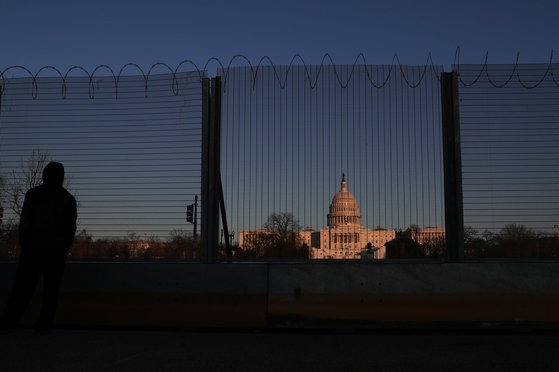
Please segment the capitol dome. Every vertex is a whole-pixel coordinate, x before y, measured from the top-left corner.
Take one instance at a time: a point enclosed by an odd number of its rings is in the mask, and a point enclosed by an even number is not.
[[[333,198],[329,208],[329,213],[327,216],[327,223],[329,227],[344,226],[361,226],[362,224],[361,216],[358,205],[353,194],[347,190],[347,182],[343,173],[342,178],[340,191],[337,192]]]

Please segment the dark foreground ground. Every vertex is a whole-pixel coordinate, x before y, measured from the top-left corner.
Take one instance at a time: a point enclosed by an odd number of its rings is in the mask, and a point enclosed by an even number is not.
[[[21,330],[12,334],[0,335],[0,371],[248,371],[559,371],[559,332],[496,331],[370,331],[366,332],[336,331],[159,331],[150,330],[87,329],[83,330],[59,330],[51,334],[36,334],[30,330]]]

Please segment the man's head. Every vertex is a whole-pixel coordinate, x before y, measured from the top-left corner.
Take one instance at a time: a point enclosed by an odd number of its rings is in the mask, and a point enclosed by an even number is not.
[[[58,162],[51,162],[44,167],[42,178],[45,185],[54,186],[62,186],[64,179],[64,168],[62,164]]]

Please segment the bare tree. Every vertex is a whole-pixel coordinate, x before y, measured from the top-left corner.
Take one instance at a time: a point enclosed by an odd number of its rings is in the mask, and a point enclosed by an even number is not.
[[[524,225],[518,224],[507,224],[501,229],[500,234],[501,239],[506,240],[518,241],[520,240],[535,239],[537,235],[536,232]]]
[[[30,156],[26,159],[22,160],[19,169],[13,169],[4,185],[0,182],[0,190],[2,193],[0,200],[5,199],[8,208],[14,212],[20,218],[23,205],[25,194],[28,190],[42,184],[42,173],[45,166],[52,160],[48,151],[38,150],[33,150]],[[69,189],[69,180],[66,176],[64,182],[64,187]]]
[[[21,161],[21,166],[19,170],[12,170],[6,186],[6,196],[8,207],[20,218],[25,194],[31,188],[38,186],[42,183],[42,172],[44,168],[49,161],[50,157],[46,151],[38,150],[33,150],[30,157]]]
[[[309,253],[309,249],[304,243],[299,234],[301,227],[298,221],[294,215],[290,213],[273,213],[268,216],[267,220],[263,225],[264,231],[258,234],[244,250],[239,252],[240,257],[269,258],[308,258]]]
[[[284,239],[301,230],[301,227],[297,219],[294,215],[290,213],[283,212],[281,213],[273,213],[268,216],[267,221],[263,224],[263,228],[271,232],[279,238]]]
[[[199,240],[195,237],[187,233],[186,231],[178,229],[174,229],[170,231],[168,240],[166,246],[166,253],[163,255],[167,258],[195,259],[198,253],[199,249]]]

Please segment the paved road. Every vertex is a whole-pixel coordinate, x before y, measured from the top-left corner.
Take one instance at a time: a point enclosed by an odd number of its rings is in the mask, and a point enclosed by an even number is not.
[[[365,333],[315,332],[201,331],[95,330],[63,330],[47,335],[39,335],[27,330],[0,336],[0,371],[234,371],[478,371],[559,371],[559,333],[511,332],[369,332]]]

